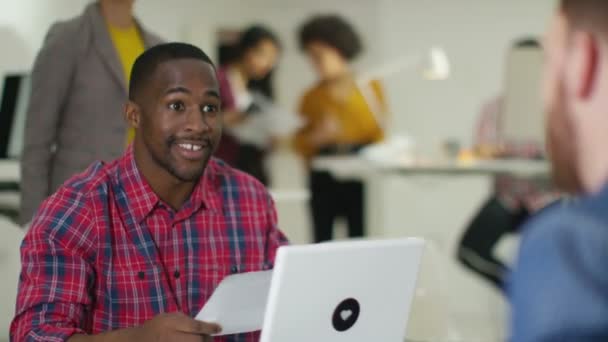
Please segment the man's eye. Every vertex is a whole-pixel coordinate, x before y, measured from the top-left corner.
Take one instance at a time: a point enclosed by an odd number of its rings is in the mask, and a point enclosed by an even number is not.
[[[182,111],[185,109],[185,105],[180,101],[176,101],[178,102],[173,102],[168,105],[169,109],[176,111]]]
[[[219,111],[219,108],[217,106],[213,105],[205,105],[203,106],[202,107],[202,112],[207,113],[215,113]]]

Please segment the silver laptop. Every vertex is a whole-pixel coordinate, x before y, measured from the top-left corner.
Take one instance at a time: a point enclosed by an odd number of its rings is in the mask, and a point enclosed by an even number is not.
[[[396,240],[336,242],[314,245],[281,247],[277,254],[262,331],[261,342],[307,342],[312,341],[351,342],[362,341],[403,342],[405,336],[409,313],[415,290],[418,271],[425,243],[421,239],[409,238]]]

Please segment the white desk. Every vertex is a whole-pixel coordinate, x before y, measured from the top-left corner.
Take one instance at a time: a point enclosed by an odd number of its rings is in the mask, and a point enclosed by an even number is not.
[[[395,191],[400,186],[409,190],[407,196],[415,196],[419,194],[421,198],[429,198],[429,192],[434,193],[444,201],[448,198],[473,201],[467,198],[467,186],[479,189],[486,187],[485,195],[489,194],[492,177],[498,174],[509,174],[522,177],[547,179],[551,173],[548,161],[519,159],[455,161],[451,162],[446,161],[438,162],[421,160],[416,162],[395,160],[389,161],[371,161],[359,156],[348,156],[346,157],[321,157],[314,160],[311,167],[315,170],[328,172],[338,179],[346,180],[351,179],[360,180],[365,184],[366,192],[366,225],[371,236],[394,236],[397,232],[389,232],[391,229],[386,217],[392,217],[388,212],[394,201],[399,202],[399,194]],[[399,212],[392,216],[398,217]]]
[[[385,192],[394,192],[393,187],[386,184],[403,182],[405,178],[409,178],[411,184],[406,186],[412,191],[421,192],[426,196],[429,191],[440,191],[442,186],[446,193],[444,197],[453,197],[455,193],[447,193],[448,191],[457,192],[466,191],[464,184],[472,179],[490,184],[492,176],[499,174],[508,174],[522,177],[547,179],[550,174],[550,168],[548,162],[541,160],[511,159],[497,160],[473,160],[464,162],[458,161],[449,162],[417,161],[371,161],[359,156],[348,156],[346,157],[326,157],[316,158],[312,164],[314,170],[328,172],[338,179],[346,180],[351,179],[362,181],[365,185],[366,191],[366,225],[371,235],[385,236],[390,235],[386,230],[390,229],[386,223],[388,200],[396,199],[396,196],[387,196]],[[447,184],[459,183],[455,188],[450,188]],[[454,177],[461,178],[456,181]]]
[[[315,159],[312,165],[313,169],[320,171],[326,171],[338,178],[363,178],[374,173],[427,174],[485,174],[489,175],[502,174],[509,174],[528,177],[547,177],[550,170],[547,161],[516,159],[494,160],[478,160],[467,162],[444,162],[422,161],[411,162],[393,161],[373,162],[357,156],[347,157],[323,157]]]

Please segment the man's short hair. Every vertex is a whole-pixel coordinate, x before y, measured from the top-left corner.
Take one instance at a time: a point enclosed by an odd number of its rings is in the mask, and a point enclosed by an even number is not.
[[[150,48],[140,55],[135,61],[131,72],[129,86],[129,99],[132,101],[144,85],[154,73],[158,65],[167,61],[181,59],[197,59],[209,64],[215,68],[214,64],[208,56],[198,47],[185,43],[174,42],[170,43],[160,44]]]
[[[583,29],[605,34],[608,34],[608,0],[561,0],[561,8],[564,13],[572,25],[576,28]]]
[[[346,20],[339,16],[335,15],[323,15],[314,17],[302,25],[299,32],[299,42],[300,48],[304,50],[311,42],[319,42],[324,43],[336,49],[342,57],[349,61],[354,59],[362,52],[363,48],[361,40],[355,30]]]

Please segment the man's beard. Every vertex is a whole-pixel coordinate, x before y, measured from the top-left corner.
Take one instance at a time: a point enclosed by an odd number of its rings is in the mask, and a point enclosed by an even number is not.
[[[582,190],[582,186],[579,175],[577,171],[576,146],[577,141],[571,115],[566,99],[564,86],[562,81],[560,80],[554,100],[547,110],[546,137],[547,150],[552,163],[552,175],[554,183],[562,190],[572,193],[577,193]]]
[[[148,144],[148,149],[152,158],[157,165],[164,169],[175,178],[182,182],[187,182],[194,183],[200,180],[213,153],[211,152],[204,158],[198,166],[185,170],[180,170],[176,165],[178,164],[171,153],[171,149],[176,143],[176,139],[173,135],[165,141],[166,148],[164,152],[157,153],[153,147]],[[212,147],[210,151],[214,151]]]

